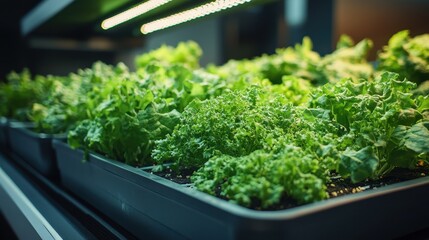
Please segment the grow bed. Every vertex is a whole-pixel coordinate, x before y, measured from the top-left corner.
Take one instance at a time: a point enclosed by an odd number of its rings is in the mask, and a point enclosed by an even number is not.
[[[16,154],[29,164],[41,174],[47,177],[54,178],[58,176],[58,170],[54,150],[52,146],[52,139],[64,139],[67,137],[61,134],[55,135],[39,133],[33,132],[31,124],[19,122],[9,122],[8,131],[8,135],[10,151]]]
[[[402,168],[395,169],[387,175],[377,180],[367,180],[362,182],[354,183],[337,175],[333,174],[331,177],[331,181],[327,186],[327,191],[330,198],[334,198],[345,195],[358,193],[369,190],[373,190],[393,184],[415,179],[426,176],[429,170],[425,167],[420,167],[412,170],[408,169],[400,169]],[[149,167],[143,168],[143,170],[169,180],[178,184],[192,186],[190,178],[193,171],[182,173],[181,174],[168,167],[163,172],[152,171],[153,167]],[[304,204],[298,204],[293,198],[283,197],[279,204],[263,209],[260,208],[260,204],[255,202],[248,208],[252,209],[265,211],[276,210],[283,210],[299,206]],[[217,198],[223,198],[219,193]],[[225,200],[229,199],[224,198]]]
[[[7,128],[7,119],[3,117],[0,117],[0,150],[6,152],[8,149],[8,145]]]
[[[261,211],[245,208],[195,190],[188,183],[179,184],[137,168],[90,153],[87,161],[83,160],[85,155],[83,151],[71,149],[66,143],[55,140],[54,145],[56,151],[62,184],[73,193],[102,212],[132,233],[141,238],[240,239],[362,239],[374,239],[399,237],[429,226],[426,220],[429,213],[429,177],[423,177],[383,186],[386,184],[373,185],[371,189],[310,204],[292,207],[288,209]],[[422,175],[418,171],[416,177]]]

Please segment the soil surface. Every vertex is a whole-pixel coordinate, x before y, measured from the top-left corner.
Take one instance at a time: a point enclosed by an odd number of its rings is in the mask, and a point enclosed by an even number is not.
[[[168,168],[164,171],[160,172],[154,172],[148,171],[158,176],[162,177],[179,184],[191,184],[190,176],[192,175],[193,171],[194,170],[190,170],[183,172],[183,171],[179,173],[179,172],[172,170],[174,169]]]
[[[372,189],[376,189],[387,185],[417,178],[429,175],[429,171],[428,168],[417,168],[412,170],[408,169],[395,169],[387,175],[377,180],[368,180],[357,183],[351,183],[348,179],[344,179],[337,175],[332,174],[331,182],[327,184],[327,191],[331,199],[343,195],[356,193]],[[193,171],[191,170],[179,173],[168,167],[165,171],[152,173],[180,184],[186,184],[191,186],[190,177]],[[252,204],[251,209],[268,211],[273,210],[279,210],[291,208],[301,205],[296,202],[296,201],[286,196],[282,198],[279,204],[265,209],[260,209],[260,204],[256,201]],[[227,200],[219,195],[217,197]]]

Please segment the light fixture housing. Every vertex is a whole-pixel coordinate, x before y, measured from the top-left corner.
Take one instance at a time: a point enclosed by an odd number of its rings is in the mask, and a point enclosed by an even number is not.
[[[106,30],[116,26],[120,24],[130,20],[134,18],[150,11],[169,2],[173,1],[171,0],[149,0],[147,1],[127,10],[109,18],[105,19],[101,24],[102,29]]]
[[[146,34],[163,29],[182,23],[214,13],[234,7],[251,1],[253,0],[217,0],[212,2],[187,10],[165,17],[142,25],[140,31],[144,34]]]

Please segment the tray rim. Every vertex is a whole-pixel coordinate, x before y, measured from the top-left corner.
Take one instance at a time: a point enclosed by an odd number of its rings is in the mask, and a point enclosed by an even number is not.
[[[0,125],[5,126],[7,126],[8,122],[8,118],[1,116],[0,117]]]
[[[14,122],[8,121],[8,127],[17,131],[19,131],[28,135],[33,138],[39,138],[43,139],[54,138],[66,139],[67,137],[67,133],[52,134],[40,133],[31,130],[35,128],[34,123],[30,122]]]

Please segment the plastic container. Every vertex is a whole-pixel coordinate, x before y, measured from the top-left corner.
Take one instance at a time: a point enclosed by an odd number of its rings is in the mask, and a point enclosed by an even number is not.
[[[102,212],[139,238],[237,239],[389,239],[402,236],[429,226],[427,219],[429,212],[429,176],[358,193],[289,209],[276,211],[260,211],[248,209],[198,191],[186,185],[181,185],[133,167],[114,161],[106,159],[96,154],[89,154],[88,161],[83,161],[84,153],[79,150],[73,150],[65,143],[54,140],[62,184],[73,193]]]
[[[7,152],[9,147],[7,146],[9,145],[8,142],[7,130],[8,122],[7,118],[1,117],[0,118],[0,151],[5,152]]]
[[[61,134],[57,135],[53,135],[40,133],[37,133],[31,130],[32,129],[31,124],[18,122],[9,122],[8,133],[10,151],[20,157],[40,173],[44,176],[54,178],[58,176],[58,169],[55,157],[55,153],[52,144],[52,139],[66,139],[66,135]]]

